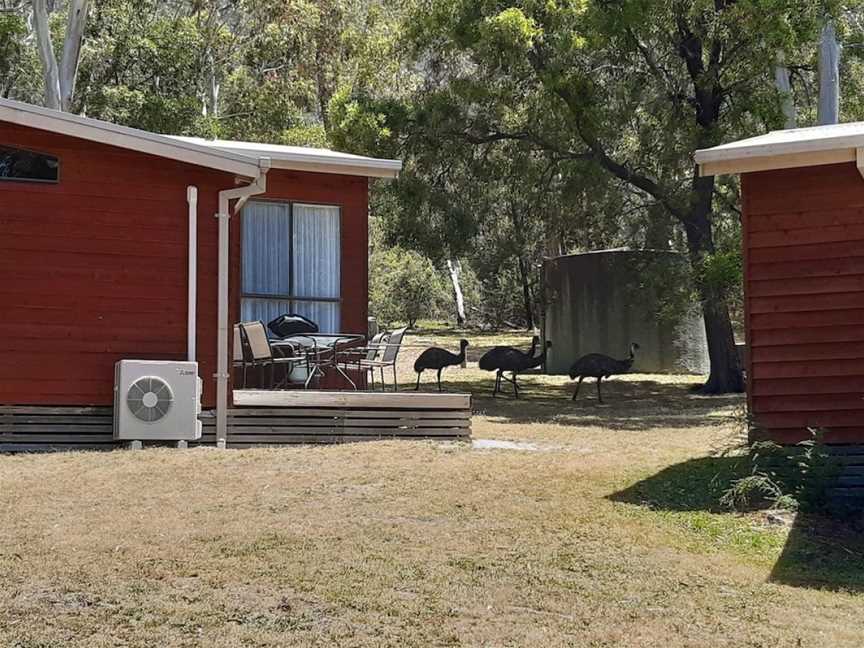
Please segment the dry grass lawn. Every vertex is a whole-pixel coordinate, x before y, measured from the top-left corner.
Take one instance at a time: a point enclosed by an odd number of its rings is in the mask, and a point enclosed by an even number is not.
[[[740,398],[698,398],[687,391],[693,380],[640,375],[609,381],[606,406],[599,406],[588,389],[584,400],[571,404],[566,379],[527,375],[523,400],[488,399],[492,378],[470,367],[449,373],[447,387],[475,392],[474,437],[532,443],[536,450],[484,450],[425,442],[395,442],[223,452],[207,449],[0,457],[0,646],[663,646],[861,646],[864,642],[864,561],[855,539],[818,532],[802,522],[791,530],[769,525],[763,514],[741,515],[716,510],[717,490],[741,468],[739,459],[715,454],[729,445],[739,428]],[[401,378],[412,383],[409,353]]]

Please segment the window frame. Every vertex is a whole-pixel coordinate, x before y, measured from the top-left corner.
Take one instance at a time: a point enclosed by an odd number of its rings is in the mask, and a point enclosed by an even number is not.
[[[9,182],[16,182],[33,183],[47,185],[55,185],[60,183],[61,179],[61,159],[59,155],[55,155],[47,152],[35,150],[12,143],[5,143],[0,140],[0,149],[6,148],[15,151],[20,151],[31,154],[55,159],[57,162],[57,175],[56,179],[47,179],[0,176],[0,183]]]
[[[255,198],[246,202],[240,216],[242,221],[246,207],[255,203],[268,203],[288,206],[289,232],[289,282],[290,290],[295,291],[294,278],[294,206],[328,207],[338,209],[339,229],[338,245],[339,261],[339,297],[303,297],[290,294],[276,293],[253,293],[245,291],[245,282],[243,258],[246,249],[245,240],[245,227],[241,221],[240,264],[240,291],[241,311],[243,299],[268,299],[293,302],[324,303],[339,304],[339,328],[341,328],[343,293],[343,223],[344,206],[339,203],[329,203],[313,201],[293,200],[282,200],[274,198]]]

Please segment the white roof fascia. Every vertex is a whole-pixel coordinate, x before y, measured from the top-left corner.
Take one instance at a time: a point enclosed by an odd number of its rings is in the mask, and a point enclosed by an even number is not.
[[[248,155],[255,157],[270,157],[272,168],[372,177],[396,178],[403,167],[401,160],[375,158],[322,149],[225,140],[210,140],[177,136],[172,136],[178,140],[215,149]]]
[[[864,122],[852,123],[776,131],[763,135],[695,152],[695,159],[703,176],[742,173],[766,170],[802,167],[856,161],[858,149],[864,147]]]
[[[247,177],[258,177],[260,165],[258,158],[186,142],[167,136],[23,103],[0,98],[0,121],[61,134],[148,154]]]

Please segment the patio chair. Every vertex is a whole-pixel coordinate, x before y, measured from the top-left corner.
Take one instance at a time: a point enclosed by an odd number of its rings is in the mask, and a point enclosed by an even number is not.
[[[244,336],[248,346],[249,358],[246,365],[262,369],[269,368],[269,374],[268,389],[276,388],[275,377],[275,366],[284,367],[284,375],[277,385],[281,386],[287,379],[294,366],[299,360],[295,357],[274,355],[263,322],[257,321],[255,322],[246,322],[238,324],[241,334],[241,340]]]
[[[366,352],[365,357],[361,357],[358,364],[358,369],[365,371],[369,377],[369,384],[374,392],[375,387],[374,372],[374,368],[363,363],[373,362],[378,359],[382,354],[386,344],[389,338],[389,334],[385,332],[381,332],[373,336],[365,350]],[[382,389],[384,383],[382,377]]]
[[[235,370],[240,369],[242,373],[241,388],[245,388],[247,383],[247,370],[249,353],[247,347],[248,345],[244,342],[241,330],[239,324],[235,324],[233,328],[233,356],[232,365]]]
[[[339,368],[345,371],[364,372],[369,375],[368,383],[374,391],[374,368],[362,365],[364,362],[377,360],[381,356],[388,337],[387,332],[382,332],[375,334],[365,346],[355,346],[344,349],[339,349],[338,354],[337,363]]]
[[[382,389],[384,389],[386,385],[384,378],[384,369],[387,367],[392,367],[394,383],[393,382],[394,391],[398,391],[398,386],[396,372],[396,362],[403,338],[407,330],[407,327],[397,330],[390,334],[386,342],[378,345],[377,349],[384,349],[378,358],[376,350],[376,357],[372,359],[364,359],[360,361],[360,368],[369,371],[373,373],[376,368],[380,370]]]

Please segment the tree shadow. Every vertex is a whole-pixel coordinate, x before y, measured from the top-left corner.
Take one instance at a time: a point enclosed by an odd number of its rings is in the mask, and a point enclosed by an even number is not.
[[[745,456],[710,456],[693,459],[665,468],[657,473],[607,497],[611,501],[647,507],[653,510],[672,511],[703,511],[716,513],[729,512],[720,506],[720,498],[733,482],[748,475],[750,471],[749,462]]]
[[[603,384],[604,404],[599,403],[593,385],[584,384],[577,400],[571,400],[574,388],[572,383],[565,382],[558,384],[531,380],[530,374],[520,375],[520,398],[513,398],[512,390],[493,398],[494,376],[490,373],[488,379],[459,380],[457,376],[448,376],[445,388],[449,391],[472,393],[473,412],[501,422],[519,424],[550,423],[580,427],[602,427],[624,432],[635,432],[663,428],[679,429],[712,426],[734,420],[734,414],[718,413],[718,409],[740,407],[743,402],[741,395],[728,395],[707,397],[694,394],[687,384],[678,382],[661,382],[649,379],[613,379]]]
[[[796,517],[780,556],[772,569],[769,581],[799,587],[832,591],[864,592],[864,540],[860,516],[847,514],[839,517],[820,512],[808,513],[799,513]]]
[[[769,582],[793,586],[834,591],[864,592],[864,536],[859,510],[845,506],[841,509],[826,506],[822,509],[798,513],[795,517],[784,546],[768,578]],[[750,465],[746,456],[709,456],[690,460],[665,468],[657,473],[607,497],[611,501],[640,506],[662,511],[702,511],[720,514],[735,515],[720,506],[720,496],[737,480],[750,474]]]

